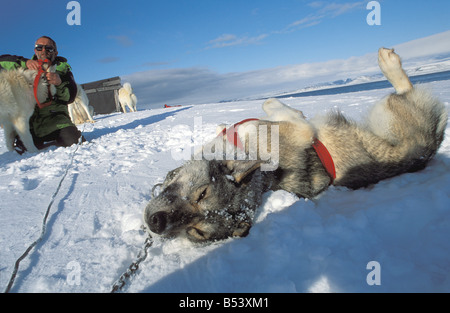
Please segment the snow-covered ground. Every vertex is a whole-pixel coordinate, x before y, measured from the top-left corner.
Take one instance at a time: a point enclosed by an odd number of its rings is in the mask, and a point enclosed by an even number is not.
[[[436,157],[424,171],[388,179],[366,189],[354,190],[332,187],[316,199],[305,200],[283,191],[267,193],[248,237],[228,240],[204,246],[194,245],[184,240],[163,240],[156,238],[137,274],[123,290],[131,292],[450,292],[450,127],[445,140]],[[217,123],[231,124],[246,118],[262,116],[261,101],[225,102],[165,109],[141,110],[135,113],[95,116],[96,123],[79,126],[88,141],[76,151],[73,162],[50,211],[46,233],[43,239],[21,264],[12,292],[109,292],[112,285],[136,257],[147,235],[140,229],[143,211],[149,199],[152,186],[162,181],[167,172],[184,162],[176,159],[186,148],[213,138]],[[22,156],[6,151],[2,130],[0,130],[0,287],[3,291],[9,280],[15,261],[40,234],[44,214],[76,147],[48,149],[37,154],[26,153]],[[368,108],[393,89],[384,89],[346,94],[284,99],[285,103],[303,111],[308,117],[336,108],[359,121]],[[425,84],[449,107],[450,101],[450,80]],[[379,278],[381,285],[370,286],[366,279]],[[377,261],[381,268],[367,268],[370,261]]]

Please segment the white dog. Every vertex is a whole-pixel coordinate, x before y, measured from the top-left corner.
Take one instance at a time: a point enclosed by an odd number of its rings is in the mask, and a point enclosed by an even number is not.
[[[4,128],[6,144],[9,151],[14,151],[14,141],[17,134],[29,152],[36,152],[38,151],[33,142],[29,127],[29,120],[33,113],[36,105],[33,89],[33,83],[38,72],[33,70],[27,70],[21,68],[13,70],[0,71],[0,123]],[[42,104],[48,97],[49,85],[46,78],[45,73],[42,73],[37,88],[37,98]],[[50,91],[53,96],[56,92],[56,87],[50,84]],[[51,66],[46,72],[54,72],[56,66]]]
[[[136,112],[137,99],[134,93],[130,84],[131,83],[125,83],[122,88],[119,89],[119,101],[122,107],[123,112],[127,114],[126,107],[127,105],[129,109],[132,112]]]
[[[77,84],[77,93],[76,97],[74,101],[68,105],[68,109],[70,117],[73,123],[78,124],[82,124],[88,121],[93,124],[94,122],[91,112],[91,108],[89,105],[89,100],[84,90],[81,85]]]

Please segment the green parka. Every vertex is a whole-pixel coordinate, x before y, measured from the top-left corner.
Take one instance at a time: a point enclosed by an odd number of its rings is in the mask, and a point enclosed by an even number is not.
[[[44,137],[59,129],[62,129],[69,126],[75,126],[72,122],[68,113],[68,104],[72,102],[76,98],[77,88],[70,66],[67,62],[67,59],[59,56],[55,58],[54,64],[56,64],[56,73],[58,73],[62,82],[59,86],[56,86],[56,93],[52,102],[50,105],[40,110],[36,105],[34,113],[30,119],[30,129],[34,137]],[[0,69],[10,70],[21,67],[26,68],[26,63],[28,59],[19,56],[7,55],[2,55],[0,58]],[[33,60],[38,59],[34,55]]]

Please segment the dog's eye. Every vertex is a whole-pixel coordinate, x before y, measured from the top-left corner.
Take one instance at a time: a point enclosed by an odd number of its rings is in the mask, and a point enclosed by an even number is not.
[[[200,195],[197,201],[198,202],[199,202],[205,198],[207,192],[207,188],[206,187]]]
[[[201,201],[208,196],[208,186],[206,186],[199,189],[199,191],[198,196],[195,202],[197,203]]]

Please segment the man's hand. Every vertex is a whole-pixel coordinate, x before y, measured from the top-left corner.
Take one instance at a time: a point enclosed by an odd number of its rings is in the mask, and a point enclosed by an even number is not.
[[[53,85],[58,86],[62,83],[62,81],[58,73],[47,73],[46,76],[49,83]],[[35,60],[28,60],[26,63],[27,68],[33,70],[39,70],[40,66],[39,67],[39,62]]]
[[[60,74],[54,73],[47,73],[46,76],[49,83],[53,85],[58,86],[62,83],[62,81],[59,75]]]
[[[26,63],[27,68],[31,70],[39,70],[39,62],[35,60],[28,60]]]

